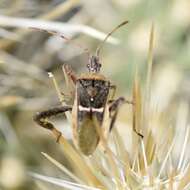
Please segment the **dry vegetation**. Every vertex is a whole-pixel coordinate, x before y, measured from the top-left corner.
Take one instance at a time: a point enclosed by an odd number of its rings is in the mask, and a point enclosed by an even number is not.
[[[109,1],[49,0],[1,0],[0,5],[0,189],[21,190],[39,189],[43,190],[60,189],[93,190],[98,189],[113,190],[136,189],[140,190],[155,189],[169,189],[190,190],[189,145],[190,141],[189,132],[189,111],[190,93],[189,89],[190,49],[190,16],[189,9],[190,3],[186,0],[176,1],[114,0]],[[34,27],[53,30],[62,33],[83,47],[88,47],[93,53],[97,45],[113,27],[126,19],[130,21],[128,25],[122,28],[111,37],[101,53],[101,59],[103,63],[102,73],[118,86],[117,96],[124,96],[135,101],[135,106],[123,105],[120,111],[116,125],[108,140],[100,130],[101,144],[93,156],[85,157],[72,146],[70,115],[60,117],[54,120],[56,127],[63,132],[63,136],[60,140],[60,145],[55,142],[52,134],[36,125],[32,119],[32,115],[37,111],[49,108],[61,104],[55,88],[55,81],[48,77],[48,72],[52,72],[60,89],[67,94],[70,87],[66,85],[61,67],[65,63],[70,64],[78,75],[86,70],[85,66],[87,59],[81,48],[76,47],[57,36],[37,31],[30,27]],[[134,127],[144,135],[143,140],[132,131]]]

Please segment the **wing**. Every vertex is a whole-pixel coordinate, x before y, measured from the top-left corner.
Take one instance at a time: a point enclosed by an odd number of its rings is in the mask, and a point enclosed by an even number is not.
[[[91,115],[90,117],[89,113],[85,113],[82,122],[81,120],[77,130],[78,132],[78,145],[80,149],[83,154],[88,155],[92,154],[95,150],[98,144],[99,140],[99,136],[96,130],[96,127],[93,121]]]
[[[104,118],[104,112],[107,99],[109,91],[109,82],[107,81],[102,80],[84,79],[79,79],[76,84],[77,88],[77,109],[78,107],[77,116],[77,135],[78,145],[81,150],[85,155],[89,155],[93,153],[95,150],[98,144],[99,140],[99,136],[97,133],[96,129],[96,125],[94,122],[94,117],[96,118],[99,126],[101,126]]]

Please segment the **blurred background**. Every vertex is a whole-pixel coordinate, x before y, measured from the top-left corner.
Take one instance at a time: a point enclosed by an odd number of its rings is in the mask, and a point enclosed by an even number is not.
[[[109,31],[124,20],[130,20],[129,24],[119,29],[105,45],[101,52],[100,57],[102,63],[102,73],[117,85],[117,96],[125,96],[131,98],[134,75],[137,66],[142,87],[145,82],[147,70],[147,60],[150,30],[153,22],[155,27],[155,33],[153,53],[152,90],[152,105],[162,113],[167,111],[169,123],[176,122],[175,115],[180,109],[186,123],[190,98],[190,2],[186,0],[162,0],[158,1],[142,0],[98,0],[94,1],[74,0],[1,0],[0,5],[0,189],[47,189],[27,176],[26,172],[31,171],[53,176],[63,176],[61,172],[53,166],[42,156],[40,152],[47,152],[62,163],[69,162],[64,157],[64,153],[48,131],[37,126],[32,119],[33,114],[37,111],[60,105],[52,80],[48,76],[48,71],[53,73],[62,91],[67,94],[62,68],[63,63],[69,64],[78,75],[87,71],[86,66],[88,59],[82,48],[69,43],[57,36],[38,31],[30,27],[47,29],[60,32],[85,48],[89,48],[90,52],[94,53],[97,46]],[[71,130],[63,116],[55,121],[57,127],[61,129],[67,138],[71,139]],[[120,120],[127,120],[124,115]]]

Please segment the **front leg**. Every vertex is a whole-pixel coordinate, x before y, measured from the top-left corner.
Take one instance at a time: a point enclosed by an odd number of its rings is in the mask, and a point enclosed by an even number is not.
[[[70,66],[66,64],[64,64],[62,68],[63,70],[63,71],[66,81],[71,80],[75,86],[77,80],[77,76],[76,75]]]
[[[110,89],[112,93],[110,97],[110,100],[113,100],[115,96],[116,92],[116,87],[117,89],[116,85],[110,85]]]
[[[77,79],[77,77],[75,73],[69,65],[65,64],[64,64],[62,68],[63,70],[64,75],[66,83],[67,89],[69,92],[69,97],[72,97],[70,98],[69,99],[69,103],[73,103],[74,101],[73,97],[75,96],[75,87]],[[62,94],[64,98],[66,96]]]
[[[45,111],[39,112],[38,112],[33,116],[33,120],[40,126],[49,130],[50,130],[56,134],[56,142],[59,142],[59,139],[61,135],[61,132],[55,128],[53,124],[47,120],[49,119],[47,118],[50,118],[54,116],[58,116],[56,115],[61,114],[67,111],[71,111],[72,109],[72,107],[70,106],[63,106],[61,107],[56,107]]]

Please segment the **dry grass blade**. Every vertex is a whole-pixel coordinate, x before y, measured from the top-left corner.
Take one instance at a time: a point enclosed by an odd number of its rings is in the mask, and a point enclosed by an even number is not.
[[[53,73],[49,72],[48,74],[49,78],[51,78],[53,81],[53,85],[54,83],[55,89],[56,91],[60,102],[63,102],[64,100],[60,90],[56,81],[55,77],[54,77]]]
[[[154,38],[154,24],[152,23],[150,34],[149,41],[148,59],[148,63],[147,61],[148,65],[147,72],[146,87],[146,98],[145,96],[146,100],[144,100],[149,102],[150,97],[150,93],[151,85],[150,87],[151,81],[152,70],[153,60],[153,54]]]
[[[143,155],[144,159],[147,158],[144,161],[146,171],[148,171],[148,165],[152,162],[155,151],[155,144],[154,140],[152,136],[152,132],[148,130],[149,126],[149,118],[147,118],[147,116],[151,117],[150,116],[149,110],[151,109],[149,105],[149,104],[151,97],[150,90],[151,92],[151,78],[152,72],[153,56],[154,30],[154,24],[152,23],[149,39],[149,47],[148,54],[147,71],[146,86],[145,93],[143,101],[143,105],[142,112],[141,117],[142,115],[141,122],[143,126],[147,126],[143,130],[146,137],[146,145],[144,151]]]
[[[52,79],[56,92],[60,102],[61,102],[63,106],[67,105],[65,104],[63,95],[62,95],[56,80],[54,76],[50,71],[48,74],[51,79]],[[67,122],[68,120],[71,124],[71,114],[68,112],[65,113],[65,114],[67,118]]]
[[[80,1],[78,0],[69,0],[60,4],[52,10],[47,13],[41,15],[37,17],[38,19],[49,20],[54,20],[58,18],[64,14],[65,14],[71,10],[74,7],[78,5]],[[7,40],[4,39],[0,40],[0,49],[6,49],[14,43],[14,41],[9,41]],[[15,32],[18,37],[20,40],[26,35],[30,33],[32,31],[21,29],[17,29]]]
[[[184,175],[184,177],[180,180],[178,188],[178,190],[183,190],[190,182],[190,167],[189,165],[188,169]]]
[[[78,190],[100,190],[100,189],[92,187],[86,185],[82,185],[75,183],[60,179],[52,177],[41,175],[36,173],[30,172],[29,174],[30,176],[40,180],[48,182],[56,185],[62,187],[73,190],[73,189]]]
[[[66,174],[78,183],[80,184],[84,184],[84,182],[82,181],[76,176],[71,172],[64,166],[58,162],[50,156],[47,154],[42,152],[42,155],[55,165],[57,167],[60,169]]]
[[[121,164],[123,169],[125,181],[126,181],[126,186],[129,186],[127,185],[135,183],[132,174],[130,163],[129,153],[127,151],[124,143],[121,136],[120,135],[117,129],[118,128],[113,128],[112,135],[113,133],[113,139],[116,149],[116,153],[117,157],[116,155],[117,161],[119,161]],[[135,184],[134,186],[136,186]]]
[[[96,117],[93,118],[95,124],[96,130],[100,138],[100,140],[102,144],[105,149],[108,161],[111,169],[113,173],[114,178],[119,189],[120,187],[121,189],[121,184],[122,186],[120,178],[119,170],[116,163],[114,159],[114,157],[113,153],[109,147],[103,133],[101,129],[102,129],[99,125]]]
[[[147,137],[146,148],[147,162],[149,166],[152,162],[153,162],[155,158],[156,144],[151,131],[150,131]]]
[[[35,181],[35,183],[38,189],[43,190],[49,190],[49,188],[48,188],[40,181]]]
[[[159,174],[158,174],[157,178],[161,178],[162,173],[164,170],[166,166],[166,164],[170,155],[174,145],[175,140],[174,142],[174,139],[170,146],[164,159],[162,162],[162,164],[160,168]]]
[[[142,118],[143,114],[142,105],[141,99],[142,101],[141,92],[137,70],[136,70],[134,82],[133,87],[133,103],[134,101],[133,110],[133,132],[134,130],[133,138],[133,142],[132,146],[133,154],[134,157],[137,156],[136,165],[137,163],[137,172],[139,172],[144,175],[148,175],[148,166],[146,152],[144,144],[144,135],[146,135],[145,131],[142,124]],[[141,145],[141,151],[139,150],[140,146],[138,145]],[[142,136],[142,132],[143,130],[143,134]]]
[[[182,148],[180,157],[177,169],[179,172],[181,170],[183,163],[185,159],[184,160],[185,152],[186,150],[189,137],[189,133],[190,127],[188,124],[186,131],[184,139],[184,142]]]
[[[106,36],[107,35],[91,27],[85,25],[75,24],[69,24],[67,23],[46,21],[41,19],[31,19],[21,18],[9,17],[0,15],[0,26],[7,27],[14,27],[26,29],[31,28],[37,28],[52,31],[54,31],[58,33],[66,33],[67,35],[70,34],[70,35],[73,34],[83,33],[92,37],[96,38],[103,41]],[[110,37],[107,41],[110,43],[114,44],[118,44],[118,40],[112,37]]]
[[[146,85],[144,97],[143,104],[143,110],[142,121],[144,126],[147,126],[146,129],[147,130],[143,132],[146,134],[148,134],[149,130],[149,122],[148,124],[149,119],[145,116],[149,116],[151,113],[150,108],[150,104],[149,106],[151,99],[151,79],[152,73],[153,57],[153,53],[154,37],[154,24],[152,23],[149,39],[149,46],[148,53],[147,68],[146,81]]]
[[[134,152],[133,153],[133,157],[136,153],[137,150],[138,152],[139,138],[141,136],[137,135],[140,134],[142,129],[141,122],[142,113],[141,98],[141,93],[139,81],[138,76],[137,69],[136,71],[134,80],[133,89],[133,103],[134,101],[133,110],[133,132],[136,132],[134,133],[133,134],[133,141],[132,150],[136,151]]]
[[[55,129],[52,131],[56,139],[59,139],[58,144],[59,142],[62,146],[63,145],[64,152],[66,157],[71,161],[73,165],[78,171],[80,173],[83,180],[86,181],[87,184],[104,189],[105,189],[104,186],[97,178],[92,172],[88,166],[84,161],[80,155],[77,152],[63,136],[60,137],[60,132],[57,130]]]
[[[118,128],[113,128],[112,133],[113,135],[113,139],[115,143],[117,155],[123,164],[124,162],[126,167],[126,172],[127,172],[130,166],[129,155],[125,147],[125,145],[122,139],[122,138],[119,133],[117,129]]]
[[[145,146],[143,140],[144,139],[141,139],[141,143],[142,155],[140,157],[140,164],[141,164],[140,167],[143,173],[143,175],[147,175],[145,176],[149,177],[148,169],[148,165],[146,153]],[[141,163],[142,161],[141,161],[143,158],[143,166]]]
[[[111,180],[114,179],[113,176],[112,172],[110,172],[110,169],[109,164],[104,152],[102,152],[98,147],[97,149],[94,153],[93,156],[91,156],[85,159],[87,162],[89,166],[95,174],[99,180],[103,183],[106,188],[106,190],[108,189],[111,190],[115,190],[115,180]]]

